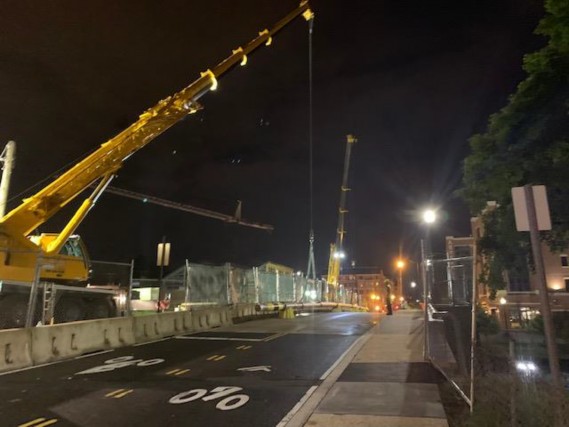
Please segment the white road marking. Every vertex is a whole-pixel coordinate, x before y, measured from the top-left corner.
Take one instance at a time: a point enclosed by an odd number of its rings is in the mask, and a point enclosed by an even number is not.
[[[183,404],[200,399],[205,402],[213,400],[221,399],[216,405],[217,409],[224,411],[235,409],[244,405],[249,401],[250,397],[244,394],[233,394],[242,390],[244,390],[240,387],[232,386],[220,386],[209,391],[209,395],[207,389],[195,389],[180,393],[169,399],[169,404]]]
[[[325,380],[328,376],[337,366],[348,353],[356,346],[356,344],[360,342],[366,335],[365,334],[356,339],[352,344],[334,363],[320,378],[320,380]]]
[[[108,350],[104,350],[93,353],[78,356],[74,358],[75,360],[89,357],[97,355],[105,354],[106,353],[113,352],[114,350],[115,349],[110,349]]]
[[[261,366],[256,366],[239,368],[236,370],[241,371],[248,371],[252,372],[259,371],[271,372],[271,365],[259,365]]]
[[[284,427],[292,418],[296,413],[314,392],[319,386],[311,386],[307,391],[301,399],[297,403],[285,416],[277,425],[276,427]]]
[[[141,343],[136,344],[132,345],[132,347],[136,347],[145,345],[150,344],[156,343],[168,340],[169,340],[173,337],[168,337],[161,339],[152,341]]]
[[[0,372],[0,376],[3,376],[16,373],[33,369],[40,368],[57,364],[60,364],[72,360],[85,358],[95,356],[106,353],[114,351],[114,349],[109,349],[111,350],[106,350],[99,352],[92,353],[74,357],[73,359],[67,359],[56,361],[51,362],[43,364],[32,366],[22,368],[1,373]]]
[[[208,340],[229,341],[240,341],[259,342],[265,340],[263,339],[244,338],[222,337],[206,337],[184,336],[176,336],[175,339],[180,339],[201,340]]]
[[[285,332],[282,332],[284,333],[278,333],[267,338],[263,340],[264,342],[268,342],[286,335],[289,333]]]

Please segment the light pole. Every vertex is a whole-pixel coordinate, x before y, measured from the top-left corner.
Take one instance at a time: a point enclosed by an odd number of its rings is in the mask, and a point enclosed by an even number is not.
[[[398,280],[401,296],[403,295],[403,279],[402,281],[403,273],[403,269],[405,268],[406,264],[406,263],[403,259],[399,258],[396,262],[396,267],[398,270],[399,275]]]
[[[429,352],[428,347],[429,347],[428,330],[428,294],[427,271],[427,261],[425,251],[425,241],[429,247],[428,236],[429,238],[429,226],[435,222],[437,217],[435,209],[426,209],[422,214],[422,221],[426,227],[425,238],[421,240],[421,264],[423,287],[424,317],[424,359],[427,360]]]

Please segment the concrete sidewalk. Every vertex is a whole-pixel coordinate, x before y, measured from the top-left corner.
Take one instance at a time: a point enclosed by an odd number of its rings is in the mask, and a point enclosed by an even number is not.
[[[332,383],[322,385],[325,391],[320,394],[314,393],[311,414],[304,425],[309,426],[351,426],[400,427],[422,426],[429,427],[448,427],[446,415],[442,405],[437,383],[444,381],[442,377],[429,363],[423,361],[423,312],[418,310],[403,310],[392,316],[384,316],[365,338],[365,342],[354,348],[338,366],[336,374],[330,374]]]

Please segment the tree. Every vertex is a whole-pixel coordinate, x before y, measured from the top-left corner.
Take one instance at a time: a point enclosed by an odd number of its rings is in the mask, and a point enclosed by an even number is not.
[[[460,193],[466,201],[474,215],[479,215],[488,201],[497,201],[498,207],[484,216],[485,236],[480,241],[480,249],[490,262],[489,266],[481,279],[493,289],[504,288],[503,271],[518,272],[530,261],[528,236],[515,231],[513,209],[511,199],[511,188],[529,183],[547,185],[553,229],[543,236],[553,250],[560,250],[566,247],[569,240],[569,2],[565,0],[545,0],[546,15],[539,24],[535,32],[547,38],[547,45],[538,51],[525,56],[523,66],[528,78],[521,82],[505,107],[490,118],[486,133],[474,135],[470,140],[471,154],[465,159],[463,185]]]

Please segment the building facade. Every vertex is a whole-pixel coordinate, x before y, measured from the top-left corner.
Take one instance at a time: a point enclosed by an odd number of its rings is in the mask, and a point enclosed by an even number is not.
[[[401,293],[396,283],[388,279],[379,268],[376,269],[362,268],[343,269],[339,277],[339,284],[347,290],[352,290],[353,302],[366,307],[372,311],[386,311],[388,298],[396,309],[401,302]]]

